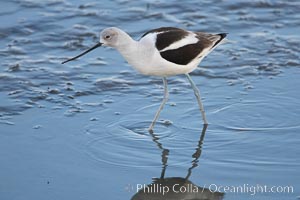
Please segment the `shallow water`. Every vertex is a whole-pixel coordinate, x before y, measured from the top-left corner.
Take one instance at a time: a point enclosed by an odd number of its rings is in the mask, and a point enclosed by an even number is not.
[[[184,193],[172,193],[173,197],[156,194],[148,194],[147,198],[137,192],[138,186],[152,184],[152,178],[165,177],[156,184],[179,183],[188,178],[195,187],[204,188],[225,192],[224,199],[297,199],[300,195],[300,164],[299,153],[300,109],[299,98],[300,70],[299,1],[202,1],[188,1],[183,4],[176,1],[152,1],[148,0],[135,2],[123,0],[106,1],[14,0],[0,3],[0,56],[1,60],[0,87],[0,199],[147,199],[183,199]],[[162,98],[162,82],[159,78],[140,75],[128,66],[123,59],[115,50],[108,48],[99,49],[74,62],[63,65],[59,64],[67,58],[75,55],[94,44],[98,39],[99,31],[108,26],[118,26],[137,39],[147,30],[162,26],[171,26],[210,32],[228,32],[229,43],[220,46],[201,63],[201,67],[191,74],[201,91],[209,125],[202,136],[202,120],[193,92],[184,76],[169,77],[170,99],[162,113],[153,135],[146,131]],[[266,186],[268,191],[259,191],[258,186]],[[240,186],[247,191],[232,191]],[[294,191],[282,191],[288,186]],[[223,191],[226,185],[232,190]]]

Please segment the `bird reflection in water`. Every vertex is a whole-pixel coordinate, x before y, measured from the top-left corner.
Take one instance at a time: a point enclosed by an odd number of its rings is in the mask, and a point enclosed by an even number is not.
[[[155,142],[158,147],[162,152],[162,169],[160,178],[153,179],[152,183],[148,185],[144,185],[130,200],[186,200],[220,200],[224,198],[224,193],[210,191],[208,188],[203,188],[196,185],[189,180],[193,169],[198,166],[198,162],[202,152],[202,146],[204,139],[207,126],[208,125],[204,125],[202,130],[198,144],[196,150],[192,156],[194,158],[192,162],[192,166],[188,170],[186,177],[165,177],[165,173],[168,165],[167,164],[168,160],[169,150],[164,148],[162,144],[159,142],[159,138],[153,132],[149,134],[151,134],[153,142]]]

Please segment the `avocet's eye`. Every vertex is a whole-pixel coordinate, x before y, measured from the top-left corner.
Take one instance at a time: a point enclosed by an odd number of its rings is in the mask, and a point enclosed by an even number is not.
[[[106,35],[105,37],[106,39],[110,39],[112,37],[110,35]]]

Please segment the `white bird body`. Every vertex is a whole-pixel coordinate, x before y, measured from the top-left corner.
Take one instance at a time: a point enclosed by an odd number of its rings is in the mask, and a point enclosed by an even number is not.
[[[200,92],[189,75],[199,64],[206,55],[208,54],[221,43],[226,36],[226,33],[216,34],[212,34],[200,32],[194,32],[172,27],[164,27],[148,31],[137,41],[131,38],[127,33],[120,29],[113,27],[102,30],[100,34],[100,42],[94,46],[79,55],[67,60],[62,63],[65,63],[74,60],[95,49],[103,45],[116,48],[130,65],[140,73],[146,75],[150,75],[163,77],[164,89],[164,98],[148,130],[152,131],[161,111],[163,108],[168,98],[167,81],[166,77],[181,74],[185,74],[193,89],[203,118],[204,124],[208,124],[203,106],[201,101]]]
[[[159,76],[163,77],[176,75],[181,74],[186,74],[196,69],[199,64],[206,55],[216,47],[209,49],[212,46],[209,46],[201,51],[201,54],[185,65],[182,65],[174,63],[162,58],[160,52],[177,49],[186,45],[193,44],[199,42],[197,35],[193,32],[188,31],[188,35],[181,40],[171,44],[163,49],[159,51],[155,46],[157,35],[161,32],[147,34],[138,41],[133,40],[127,33],[119,29],[115,28],[110,28],[119,31],[118,38],[120,42],[113,46],[113,47],[117,49],[127,62],[135,69],[142,74],[147,75]],[[103,40],[99,41],[105,44]]]
[[[161,76],[169,76],[188,73],[194,70],[200,62],[194,64],[194,62],[184,67],[180,65],[172,63],[166,60],[162,59],[157,49],[153,48],[149,48],[149,42],[154,47],[154,43],[145,38],[138,42],[131,43],[129,48],[129,46],[123,49],[121,48],[117,48],[121,54],[132,67],[142,74],[146,75]]]

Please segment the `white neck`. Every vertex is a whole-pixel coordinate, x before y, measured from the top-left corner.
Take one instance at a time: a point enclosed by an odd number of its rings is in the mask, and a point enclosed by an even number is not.
[[[129,64],[139,71],[141,71],[137,68],[141,65],[141,60],[138,59],[141,52],[139,52],[140,46],[139,42],[131,38],[128,34],[124,32],[124,33],[121,34],[118,39],[119,41],[115,48],[117,49]]]

